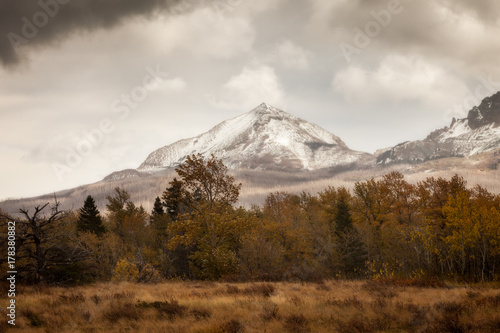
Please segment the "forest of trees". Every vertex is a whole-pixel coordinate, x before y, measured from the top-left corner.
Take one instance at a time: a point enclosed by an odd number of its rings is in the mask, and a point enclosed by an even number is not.
[[[221,161],[214,157],[205,160],[201,155],[193,155],[177,168],[177,176],[156,199],[151,213],[131,202],[129,193],[119,187],[107,197],[107,212],[99,212],[91,195],[82,199],[83,207],[74,212],[60,211],[56,197],[54,206],[45,205],[21,210],[23,218],[13,218],[0,212],[2,227],[2,247],[6,253],[7,221],[16,221],[16,266],[19,278],[26,283],[74,284],[98,281],[117,281],[154,282],[170,278],[236,281],[261,280],[294,280],[313,281],[328,278],[369,278],[448,279],[467,282],[497,281],[500,276],[500,197],[478,186],[469,188],[462,177],[455,175],[451,179],[429,178],[415,184],[409,184],[401,173],[393,172],[381,178],[356,183],[353,190],[330,187],[315,195],[305,192],[298,194],[278,192],[269,194],[263,205],[247,209],[237,206],[240,187]],[[8,271],[4,261],[1,272]]]

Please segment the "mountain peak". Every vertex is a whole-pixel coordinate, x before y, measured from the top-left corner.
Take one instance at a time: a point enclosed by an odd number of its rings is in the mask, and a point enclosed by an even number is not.
[[[468,116],[468,121],[469,125],[473,130],[486,125],[495,124],[496,126],[500,125],[500,92],[497,93],[489,97],[484,98],[480,105],[473,108],[469,111]]]
[[[205,156],[214,155],[222,159],[229,168],[238,169],[311,170],[337,166],[348,166],[361,160],[365,161],[369,158],[368,154],[350,150],[341,139],[331,133],[316,125],[291,115],[266,103],[262,103],[251,111],[231,119],[224,121],[205,133],[193,138],[181,140],[168,146],[161,148],[150,154],[137,170],[152,172],[166,168],[177,166],[185,160],[188,155],[199,153]]]
[[[257,108],[262,109],[268,109],[272,108],[272,106],[264,102],[260,104]]]
[[[494,93],[494,95],[484,98],[479,106],[474,106],[469,112],[467,118],[457,119],[453,118],[450,126],[432,132],[423,140],[412,141],[403,143],[388,149],[380,150],[376,157],[379,164],[403,163],[419,163],[435,159],[451,157],[463,157],[496,150],[500,147],[500,92]]]
[[[249,112],[249,113],[262,114],[276,113],[281,114],[289,114],[269,104],[265,103],[261,103],[261,104]]]

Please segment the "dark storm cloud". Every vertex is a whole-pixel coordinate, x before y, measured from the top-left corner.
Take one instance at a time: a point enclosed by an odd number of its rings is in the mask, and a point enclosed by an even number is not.
[[[185,10],[201,1],[197,0],[82,0],[1,0],[0,5],[0,62],[5,66],[19,64],[22,60],[22,52],[25,47],[44,47],[60,41],[77,32],[87,32],[99,29],[108,29],[116,26],[128,19],[136,17],[149,17],[157,13],[169,10]]]
[[[444,2],[452,8],[457,12],[466,11],[483,21],[493,22],[497,22],[499,17],[498,16],[500,12],[500,2],[496,1],[486,0],[476,0],[472,1],[468,0],[448,0]]]
[[[454,64],[467,63],[467,67],[459,70],[475,77],[492,72],[499,76],[497,55],[500,46],[497,36],[500,25],[500,3],[487,0],[470,1],[466,0],[365,0],[356,0],[336,3],[324,15],[330,31],[324,32],[338,43],[344,42],[363,49],[359,56],[353,57],[360,61],[374,60],[393,54],[422,57],[429,61],[433,61],[447,68]],[[374,26],[379,28],[370,39],[369,47],[358,47],[355,38],[360,30],[364,33],[370,29],[373,35]],[[397,5],[397,14],[387,15],[393,4]],[[328,33],[334,30],[334,34]]]

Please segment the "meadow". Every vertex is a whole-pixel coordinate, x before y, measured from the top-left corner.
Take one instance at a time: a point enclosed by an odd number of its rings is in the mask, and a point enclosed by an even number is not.
[[[21,286],[17,301],[17,315],[15,328],[8,328],[4,306],[0,331],[45,332],[195,332],[204,333],[227,332],[461,332],[500,332],[500,290],[496,284],[468,286],[413,280],[326,280],[317,283],[287,282],[226,283],[222,282],[175,281],[154,284],[118,283],[106,282],[73,287]],[[6,304],[6,296],[2,296],[1,303]]]

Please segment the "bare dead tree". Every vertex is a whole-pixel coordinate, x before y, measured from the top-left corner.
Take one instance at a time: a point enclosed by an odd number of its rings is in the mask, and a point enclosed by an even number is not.
[[[51,268],[71,264],[85,259],[87,254],[83,247],[76,244],[68,244],[71,235],[68,235],[68,230],[65,226],[67,222],[67,217],[71,213],[60,209],[60,203],[54,194],[54,203],[52,206],[48,203],[34,207],[34,212],[31,213],[29,209],[22,208],[18,209],[24,218],[14,219],[9,216],[2,215],[2,221],[10,220],[16,222],[16,260],[18,269],[24,273],[28,281],[34,283],[39,283],[45,280],[49,273]],[[50,213],[46,214],[47,208],[50,208]]]

